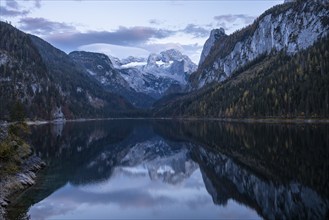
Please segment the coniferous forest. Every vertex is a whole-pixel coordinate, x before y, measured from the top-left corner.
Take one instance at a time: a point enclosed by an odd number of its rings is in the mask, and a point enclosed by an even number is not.
[[[191,94],[185,94],[179,95],[174,98],[164,99],[156,104],[155,115],[160,116],[200,117],[237,118],[247,117],[252,118],[276,117],[279,118],[327,118],[329,114],[329,39],[328,37],[317,42],[311,47],[292,56],[287,55],[286,51],[278,52],[273,52],[269,55],[264,55],[239,69],[232,74],[232,76],[223,82],[209,85],[209,86]]]

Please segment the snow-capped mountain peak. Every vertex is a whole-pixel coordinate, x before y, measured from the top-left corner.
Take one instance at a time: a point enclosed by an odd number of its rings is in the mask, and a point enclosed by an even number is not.
[[[123,76],[133,89],[137,91],[151,96],[157,99],[169,93],[182,91],[185,87],[188,81],[189,75],[197,69],[197,65],[190,60],[188,56],[184,55],[179,51],[174,49],[170,49],[159,53],[154,53],[150,54],[147,60],[142,58],[130,57],[122,61],[119,68]]]
[[[146,107],[150,105],[156,100],[167,94],[183,91],[187,85],[189,76],[197,69],[197,65],[192,62],[187,55],[183,55],[179,50],[170,49],[157,54],[155,53],[150,54],[148,58],[130,56],[124,59],[120,59],[115,57],[109,56],[102,54],[87,52],[74,52],[70,53],[71,58],[80,65],[85,67],[90,76],[94,78],[102,84],[107,89],[112,92],[118,93],[126,98],[138,107]],[[146,104],[141,100],[146,99],[148,100]]]
[[[169,50],[164,51],[159,54],[161,55],[163,60],[165,61],[176,60],[178,61],[183,59],[183,56],[181,52],[177,50],[173,49],[169,49]]]
[[[146,71],[150,73],[152,72],[156,73],[160,73],[169,72],[168,76],[169,75],[189,75],[193,72],[196,71],[196,65],[190,60],[188,56],[184,55],[179,51],[174,49],[164,51],[157,54],[153,53],[148,57],[147,64],[144,69]]]

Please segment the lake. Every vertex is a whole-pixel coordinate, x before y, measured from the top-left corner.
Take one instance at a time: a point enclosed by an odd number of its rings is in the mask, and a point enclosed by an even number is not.
[[[37,184],[14,198],[8,210],[9,219],[190,219],[325,219],[329,214],[329,191],[328,187],[329,173],[329,124],[272,124],[250,123],[230,123],[215,121],[128,120],[108,120],[104,121],[70,122],[63,124],[31,125],[30,143],[35,147],[35,153],[46,162],[47,167],[38,173]]]

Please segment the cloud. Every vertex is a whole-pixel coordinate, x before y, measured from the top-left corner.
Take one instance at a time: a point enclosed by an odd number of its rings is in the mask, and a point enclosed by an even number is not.
[[[164,22],[157,19],[150,19],[149,22],[150,24],[155,25],[159,25],[164,23]]]
[[[184,50],[183,54],[186,54],[194,63],[198,64],[199,62],[200,57],[203,47],[203,45],[197,44],[198,43],[194,44],[182,45],[182,46]]]
[[[146,49],[152,53],[157,53],[170,49],[175,49],[183,53],[183,49],[184,50],[181,44],[175,43],[147,43],[149,44],[145,44],[144,47]]]
[[[34,34],[46,35],[54,33],[72,32],[75,31],[75,27],[72,26],[61,22],[55,22],[42,18],[38,18],[24,17],[26,18],[21,18],[19,22],[20,26],[20,28],[26,31],[32,32]]]
[[[178,43],[162,43],[164,44],[156,43],[150,43],[139,45],[139,47],[120,46],[116,45],[100,43],[95,44],[83,45],[73,50],[78,50],[94,52],[101,53],[115,57],[117,57],[120,59],[127,58],[128,56],[141,57],[148,57],[150,53],[159,53],[163,51],[171,49],[175,49],[179,51],[183,54],[189,56],[194,63],[198,63],[202,49],[202,45],[194,44],[187,45],[183,45]],[[70,50],[65,52],[71,52]]]
[[[42,201],[34,205],[34,207],[29,211],[33,219],[47,219],[52,217],[56,219],[71,216],[75,214],[80,211],[79,209],[85,205],[89,207],[88,214],[92,213],[97,219],[102,218],[102,212],[93,213],[98,208],[106,206],[110,212],[113,208],[117,209],[119,207],[125,211],[129,210],[129,208],[136,209],[149,209],[166,206],[175,202],[175,200],[166,196],[153,196],[148,190],[135,187],[130,188],[132,189],[116,190],[108,192],[91,192],[80,188],[72,187],[69,183],[62,188],[51,195]],[[62,202],[65,201],[65,205],[58,205],[64,203]],[[112,216],[117,214],[119,213],[112,213]]]
[[[217,26],[222,28],[226,31],[227,31],[233,27],[234,25],[235,27],[235,24],[231,24],[229,27],[228,24],[225,22],[219,22],[218,21]]]
[[[182,32],[194,35],[196,37],[205,37],[209,36],[210,30],[204,28],[196,25],[194,24],[189,24],[185,27],[186,28],[182,30]]]
[[[41,0],[35,0],[35,7],[40,8],[41,6]]]
[[[101,53],[121,59],[126,58],[129,56],[140,57],[147,57],[150,53],[150,51],[141,48],[135,47],[121,46],[109,44],[99,43],[95,44],[84,45],[77,48],[79,50],[93,52]]]
[[[19,10],[11,7],[11,9],[8,9],[4,7],[0,6],[0,12],[1,16],[8,17],[27,16],[25,15],[29,14],[29,10]]]
[[[179,51],[183,54],[188,56],[193,62],[197,64],[199,62],[200,56],[203,46],[198,44],[188,44],[170,43],[151,43],[143,45],[143,48],[153,53],[157,53],[170,49],[175,49]]]
[[[177,49],[183,53],[191,57],[194,62],[198,61],[201,52],[202,46],[191,42],[185,42],[186,45],[176,43],[164,42],[171,38],[175,39],[171,42],[180,42],[180,40],[191,35],[197,39],[201,39],[209,35],[210,27],[203,27],[193,24],[189,24],[184,28],[174,30],[143,26],[125,27],[123,25],[112,31],[94,31],[80,32],[72,25],[62,22],[57,22],[41,18],[24,17],[19,20],[19,28],[30,33],[38,35],[56,47],[68,53],[74,50],[81,50],[104,53],[105,54],[121,58],[125,58],[131,55],[139,57],[146,57],[152,52],[157,53],[169,49]],[[151,19],[150,22],[156,23],[161,21]]]
[[[6,17],[23,17],[29,14],[31,10],[35,7],[38,8],[42,7],[41,6],[41,0],[32,0],[32,2],[33,3],[34,1],[34,7],[30,7],[26,6],[23,2],[22,0],[2,0],[0,1],[5,1],[5,6],[0,6],[0,15]],[[25,0],[27,1],[31,1],[31,0]]]
[[[128,46],[134,46],[144,44],[149,40],[153,38],[160,39],[166,38],[174,33],[174,31],[167,30],[163,29],[157,29],[155,28],[138,26],[129,28],[120,26],[117,30],[113,31],[90,31],[85,33],[77,32],[66,33],[58,34],[53,34],[44,38],[52,43],[61,48],[73,49],[78,47],[82,45],[86,45],[98,43],[102,43],[115,45]]]
[[[251,24],[255,19],[256,17],[244,14],[227,14],[225,15],[214,16],[214,20],[217,21],[217,27],[223,27],[226,32],[227,33],[231,33],[236,30],[244,27],[247,25]]]
[[[241,20],[245,24],[249,24],[253,22],[255,18],[256,17],[244,14],[238,14],[232,15],[234,14],[225,14],[227,15],[222,15],[216,16],[213,18],[217,21],[222,22],[232,23],[238,20]]]
[[[6,0],[6,5],[7,7],[13,9],[17,9],[15,10],[19,9],[19,6],[16,0]]]
[[[30,1],[34,2],[34,7],[37,8],[41,8],[41,1],[43,0],[26,0],[24,1],[29,1],[30,3]],[[10,1],[12,0],[8,0],[6,1]],[[21,1],[23,0],[19,0]]]

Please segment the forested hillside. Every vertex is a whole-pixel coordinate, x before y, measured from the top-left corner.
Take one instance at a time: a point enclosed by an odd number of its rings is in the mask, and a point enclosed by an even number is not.
[[[155,116],[201,117],[237,118],[246,117],[281,117],[285,118],[298,117],[312,118],[319,117],[329,117],[329,38],[327,37],[316,43],[311,47],[298,53],[293,56],[288,56],[285,51],[279,52],[273,51],[269,56],[264,55],[234,72],[231,77],[220,83],[213,84],[197,92],[179,96],[162,102],[158,102],[155,108]]]
[[[10,114],[18,107],[25,113],[25,117],[34,120],[48,120],[82,118],[109,117],[124,114],[133,109],[132,105],[126,101],[123,97],[103,90],[100,84],[95,80],[89,77],[84,68],[76,64],[68,55],[39,38],[35,36],[26,34],[6,23],[0,21],[0,101],[1,105],[0,112],[0,120],[10,120]]]

